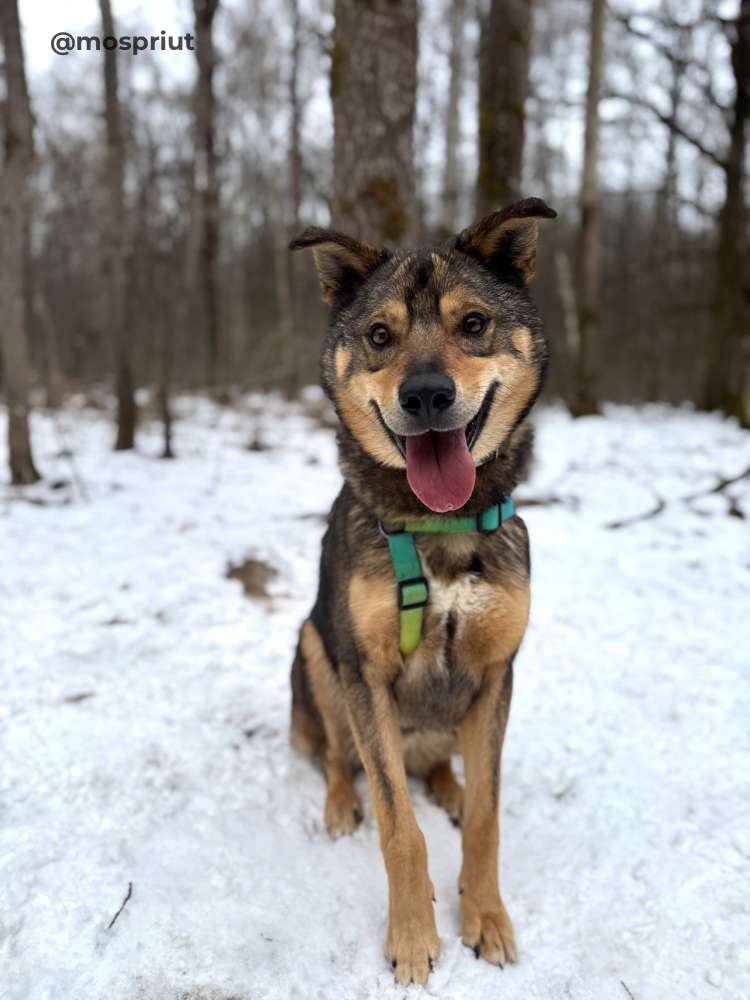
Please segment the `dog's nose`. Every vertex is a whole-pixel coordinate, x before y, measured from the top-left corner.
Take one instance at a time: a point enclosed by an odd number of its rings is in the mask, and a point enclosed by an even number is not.
[[[399,391],[399,400],[401,407],[409,414],[427,422],[451,406],[455,400],[455,384],[448,375],[436,373],[424,373],[412,375],[401,384]]]

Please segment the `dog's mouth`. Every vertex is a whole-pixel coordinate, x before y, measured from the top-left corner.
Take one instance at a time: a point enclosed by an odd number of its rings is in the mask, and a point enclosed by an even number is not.
[[[413,492],[429,509],[441,513],[460,509],[471,498],[476,479],[476,468],[470,451],[481,434],[494,398],[497,383],[493,381],[476,413],[464,427],[445,431],[431,429],[420,433],[402,436],[394,433],[385,421],[375,400],[373,406],[379,420],[397,449],[406,461],[407,479]]]

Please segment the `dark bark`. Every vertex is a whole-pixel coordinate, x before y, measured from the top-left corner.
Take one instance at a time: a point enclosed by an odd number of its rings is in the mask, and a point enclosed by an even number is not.
[[[731,60],[736,87],[736,93],[730,128],[730,138],[725,170],[725,198],[720,215],[715,300],[715,333],[711,340],[706,377],[701,402],[704,409],[720,409],[728,415],[737,417],[743,427],[750,427],[750,326],[743,282],[743,260],[747,247],[747,205],[744,191],[747,123],[750,116],[750,0],[742,0],[738,17],[733,29]]]
[[[195,24],[195,47],[198,71],[195,99],[194,219],[197,226],[194,272],[198,281],[200,305],[199,314],[205,333],[207,349],[207,378],[210,386],[217,385],[220,347],[217,270],[219,201],[215,131],[216,103],[213,82],[216,59],[213,34],[213,24],[220,0],[193,0]]]
[[[300,289],[301,266],[305,263],[299,255],[289,254],[287,247],[289,239],[298,234],[301,228],[302,183],[303,171],[301,130],[302,126],[303,103],[299,80],[302,49],[302,20],[299,0],[288,0],[288,4],[292,33],[288,87],[289,113],[289,230],[283,231],[283,225],[286,220],[284,198],[280,198],[279,226],[274,228],[274,240],[279,242],[278,252],[275,268],[281,272],[277,279],[279,294],[288,296],[288,302],[279,301],[280,324],[282,331],[287,327],[289,338],[286,363],[289,368],[288,387],[293,394],[304,382],[304,374],[302,368],[303,353],[298,349],[297,332],[305,328]]]
[[[115,450],[128,450],[134,447],[137,415],[129,333],[126,322],[126,268],[124,235],[125,221],[124,198],[124,148],[118,89],[117,49],[106,49],[104,55],[106,145],[106,186],[107,190],[103,258],[107,296],[106,322],[113,340],[115,361],[115,381],[117,401],[117,431]],[[103,36],[115,36],[115,28],[110,0],[100,0],[100,8]]]
[[[451,0],[451,43],[449,59],[449,88],[445,122],[445,158],[442,195],[442,225],[445,233],[453,233],[458,227],[459,170],[458,149],[460,139],[460,101],[462,90],[464,63],[464,31],[466,15],[466,0]]]
[[[575,416],[599,413],[599,309],[601,256],[600,201],[598,167],[599,139],[599,105],[601,94],[604,40],[605,0],[591,0],[588,84],[586,98],[584,152],[580,197],[581,226],[580,231],[579,352],[576,361],[576,384],[570,409]]]
[[[302,27],[299,0],[288,0],[292,31],[292,43],[290,73],[288,87],[290,112],[289,129],[290,198],[291,212],[291,228],[294,235],[299,231],[302,196],[302,160],[301,145],[302,101],[299,89],[299,75],[302,40]]]
[[[417,0],[336,0],[331,72],[331,91],[334,119],[334,164],[333,225],[354,236],[378,243],[408,245],[416,236],[416,189],[413,151],[417,70]]]
[[[43,375],[45,394],[45,404],[47,408],[55,410],[61,408],[63,401],[63,382],[60,364],[56,324],[43,293],[37,286],[33,291],[33,310],[41,335],[43,350]]]
[[[479,62],[478,162],[476,209],[479,217],[519,199],[520,194],[525,128],[525,104],[528,92],[529,60],[531,28],[531,0],[491,0],[488,15],[481,34]]]
[[[0,5],[0,28],[2,35],[5,63],[6,98],[4,103],[5,121],[5,152],[0,188],[0,349],[8,419],[8,443],[11,483],[19,485],[30,484],[40,479],[33,460],[29,428],[27,327],[28,319],[27,267],[30,200],[28,182],[33,166],[33,123],[25,73],[17,0],[4,0]]]

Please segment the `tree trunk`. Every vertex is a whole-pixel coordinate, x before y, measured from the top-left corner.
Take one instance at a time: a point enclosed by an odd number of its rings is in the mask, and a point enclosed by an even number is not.
[[[531,0],[491,0],[487,19],[481,34],[479,59],[478,162],[476,205],[477,216],[484,215],[518,199],[520,195],[525,126],[525,104],[528,92],[529,59],[531,31]]]
[[[416,237],[416,188],[413,152],[417,73],[417,0],[335,0],[335,20],[331,72],[331,90],[334,120],[334,145],[333,224],[351,235],[378,243],[407,244]]]
[[[459,187],[459,166],[458,149],[460,141],[460,103],[463,79],[464,32],[466,9],[466,0],[451,0],[451,43],[449,59],[449,88],[445,122],[445,160],[442,191],[442,226],[446,233],[451,233],[459,228],[458,215]]]
[[[305,352],[298,343],[299,338],[307,339],[309,333],[305,328],[300,289],[301,266],[305,263],[298,254],[290,254],[288,250],[289,237],[298,235],[301,227],[302,181],[303,170],[301,133],[303,101],[300,93],[299,76],[302,48],[302,20],[300,10],[300,0],[287,0],[292,29],[291,62],[288,82],[289,118],[289,218],[290,226],[288,231],[280,233],[282,246],[275,249],[275,270],[284,274],[276,278],[277,293],[284,294],[284,285],[289,299],[288,306],[279,300],[281,328],[288,325],[289,339],[288,351],[291,355],[288,386],[292,391],[297,390],[303,382],[303,367]],[[279,222],[282,228],[286,217],[282,200]],[[277,232],[274,226],[274,245],[277,241]]]
[[[299,231],[302,194],[302,166],[301,143],[302,105],[299,89],[299,73],[301,53],[301,20],[299,0],[288,0],[292,27],[292,44],[290,74],[288,84],[289,103],[290,107],[289,132],[290,194],[291,216],[291,227],[295,236]]]
[[[267,216],[270,226],[273,248],[273,276],[278,315],[278,329],[279,345],[278,356],[283,374],[281,381],[283,389],[291,394],[297,387],[298,352],[294,340],[294,316],[292,308],[291,280],[289,242],[284,216],[284,193],[272,179],[274,186],[272,194],[273,201]]]
[[[730,131],[730,141],[726,167],[725,198],[720,215],[715,300],[715,334],[712,340],[701,405],[706,409],[720,409],[728,415],[737,417],[743,427],[750,427],[750,333],[743,284],[743,256],[747,246],[746,222],[747,210],[744,189],[744,169],[746,150],[746,126],[750,113],[750,0],[742,0],[735,27],[731,60],[736,86],[736,95]]]
[[[163,436],[162,459],[174,459],[173,438],[173,419],[171,401],[172,359],[173,355],[172,332],[175,314],[168,297],[162,291],[160,315],[158,321],[159,327],[157,405],[162,424]],[[164,283],[167,284],[169,271],[164,267]],[[160,258],[159,265],[163,264]]]
[[[580,282],[579,305],[580,348],[577,360],[576,385],[570,411],[576,416],[599,413],[598,382],[600,268],[601,247],[598,162],[599,132],[599,106],[601,91],[604,43],[605,0],[591,0],[591,13],[588,84],[586,98],[584,153],[580,194],[581,225],[580,236]]]
[[[45,404],[48,409],[57,410],[63,405],[63,381],[60,364],[56,325],[45,297],[39,287],[35,287],[33,291],[33,309],[42,338],[43,350],[43,374],[45,393]]]
[[[103,258],[107,299],[106,321],[112,335],[114,347],[117,406],[117,423],[116,450],[127,450],[134,446],[137,414],[130,354],[130,339],[126,325],[126,271],[124,237],[125,214],[124,207],[124,152],[118,91],[117,49],[106,49],[104,55],[106,145],[106,171],[107,209],[103,244]],[[110,0],[99,0],[103,36],[115,36],[115,29]]]
[[[1,180],[0,211],[0,350],[8,415],[8,442],[11,483],[21,485],[35,482],[40,478],[33,461],[29,429],[28,374],[26,263],[28,250],[30,203],[28,181],[33,165],[33,124],[25,73],[17,0],[4,0],[0,5],[0,18],[5,60],[6,99],[4,103],[5,119],[5,156]]]
[[[195,48],[198,67],[198,77],[195,95],[195,142],[194,199],[199,230],[195,242],[196,259],[194,269],[199,282],[200,309],[198,313],[204,326],[207,346],[207,375],[209,386],[216,387],[218,377],[219,349],[219,328],[217,283],[218,226],[219,204],[215,142],[215,96],[213,88],[213,75],[216,62],[213,34],[213,24],[219,0],[193,0],[196,39]]]

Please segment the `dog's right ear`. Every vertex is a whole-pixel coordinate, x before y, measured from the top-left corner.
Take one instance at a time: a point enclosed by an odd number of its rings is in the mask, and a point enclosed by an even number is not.
[[[289,244],[289,250],[312,249],[318,273],[323,301],[330,305],[351,299],[359,287],[379,265],[390,258],[390,251],[377,248],[336,231],[317,227],[309,227]]]

